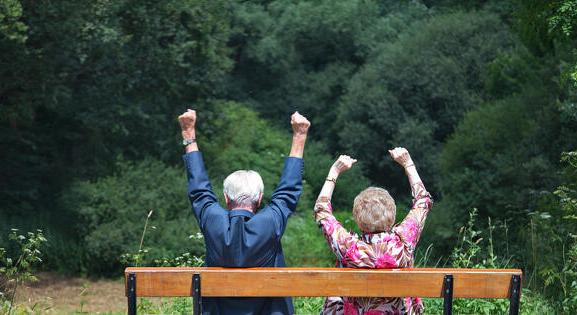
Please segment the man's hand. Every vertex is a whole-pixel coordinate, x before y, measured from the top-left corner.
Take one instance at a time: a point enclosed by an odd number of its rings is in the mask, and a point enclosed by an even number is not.
[[[183,131],[192,131],[195,129],[196,117],[196,112],[195,110],[187,109],[187,111],[178,117],[178,120],[180,124],[182,132]]]
[[[331,175],[338,175],[350,169],[357,161],[358,160],[354,159],[347,155],[340,155],[338,159],[336,160],[332,166],[330,171]]]
[[[405,169],[411,166],[415,166],[411,158],[408,151],[404,148],[400,147],[396,147],[395,149],[389,150],[389,152],[394,161],[395,161],[399,164]]]
[[[291,117],[291,124],[293,131],[293,139],[291,149],[289,156],[294,157],[301,158],[303,157],[305,144],[310,123],[305,117],[301,115],[296,111]]]
[[[198,151],[198,146],[195,141],[196,137],[195,131],[196,117],[196,110],[186,109],[188,110],[177,118],[181,127],[181,133],[184,140],[194,140],[184,148],[187,153],[195,151]]]
[[[310,127],[310,122],[303,116],[297,112],[296,112],[292,114],[291,119],[291,125],[293,130],[293,134],[296,135],[307,135],[309,127]]]

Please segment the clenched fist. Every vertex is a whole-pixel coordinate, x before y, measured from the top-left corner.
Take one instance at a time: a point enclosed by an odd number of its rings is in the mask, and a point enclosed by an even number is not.
[[[358,160],[354,159],[347,155],[340,155],[339,157],[334,163],[331,168],[331,171],[337,173],[335,174],[339,174],[350,169],[357,161]]]
[[[178,117],[178,120],[182,131],[191,131],[195,129],[196,117],[196,112],[195,110],[187,109],[187,111]]]
[[[294,135],[306,135],[310,126],[310,122],[303,116],[297,112],[296,112],[292,114],[291,119],[291,124],[293,131]]]
[[[389,152],[394,161],[395,161],[399,164],[404,168],[411,166],[415,165],[414,164],[411,158],[407,149],[401,147],[397,147],[395,148],[389,151]]]

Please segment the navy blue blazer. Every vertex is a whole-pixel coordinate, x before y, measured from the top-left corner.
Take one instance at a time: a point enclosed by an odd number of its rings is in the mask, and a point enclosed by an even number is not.
[[[201,152],[192,152],[184,155],[188,179],[188,195],[197,221],[204,236],[206,252],[205,262],[207,266],[236,267],[282,267],[286,265],[281,244],[281,238],[285,230],[288,218],[296,208],[302,189],[303,159],[289,156],[286,160],[280,181],[272,195],[270,203],[255,214],[245,209],[239,209],[227,210],[220,206],[208,178]],[[202,298],[203,314],[294,314],[291,297],[279,297],[277,298]]]

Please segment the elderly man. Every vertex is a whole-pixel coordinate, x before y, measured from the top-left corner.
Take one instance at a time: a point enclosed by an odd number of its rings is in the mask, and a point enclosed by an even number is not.
[[[201,153],[198,148],[195,131],[196,111],[189,110],[177,118],[182,128],[183,144],[187,147],[184,157],[188,178],[188,194],[196,219],[205,238],[206,258],[206,266],[241,267],[283,267],[285,263],[281,242],[281,238],[285,230],[288,218],[295,209],[302,190],[303,153],[310,122],[296,111],[290,118],[293,131],[292,147],[289,156],[286,160],[280,181],[272,195],[270,203],[257,212],[262,200],[264,184],[258,172],[241,170],[230,174],[224,181],[224,196],[226,203],[226,210],[219,205],[208,178]],[[203,298],[203,314],[294,314],[291,297],[278,297],[276,298]]]

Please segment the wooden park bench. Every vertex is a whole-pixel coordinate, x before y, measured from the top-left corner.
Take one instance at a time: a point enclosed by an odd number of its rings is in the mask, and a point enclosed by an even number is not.
[[[336,296],[376,297],[413,297],[444,298],[444,314],[452,314],[452,298],[510,298],[510,314],[518,314],[520,300],[522,271],[517,269],[458,269],[436,268],[384,269],[314,268],[231,268],[209,267],[163,267],[151,268],[144,267],[125,269],[126,287],[126,295],[128,299],[128,314],[136,314],[136,297],[193,297],[193,314],[201,314],[202,297],[273,297],[294,296],[313,297]]]

